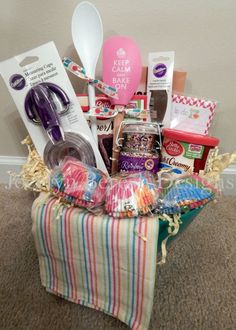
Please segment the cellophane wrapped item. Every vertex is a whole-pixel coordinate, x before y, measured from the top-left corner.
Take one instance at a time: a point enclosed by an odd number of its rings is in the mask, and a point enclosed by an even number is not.
[[[206,180],[195,174],[191,174],[179,179],[177,179],[172,182],[170,181],[168,186],[164,187],[161,193],[159,200],[159,204],[158,208],[160,214],[165,214],[169,215],[185,213],[193,209],[201,208],[209,202],[214,200],[217,190]]]
[[[52,191],[61,201],[77,206],[86,208],[91,209],[101,206],[105,200],[106,189],[107,183],[107,176],[101,171],[93,167],[83,163],[71,157],[66,157],[59,167],[53,170],[50,180],[50,187]]]
[[[147,172],[138,172],[140,173],[126,174],[120,174],[113,177],[109,180],[107,187],[106,201],[105,205],[106,211],[109,215],[118,218],[130,218],[150,214],[152,214],[152,212],[157,206],[159,193],[154,174]]]

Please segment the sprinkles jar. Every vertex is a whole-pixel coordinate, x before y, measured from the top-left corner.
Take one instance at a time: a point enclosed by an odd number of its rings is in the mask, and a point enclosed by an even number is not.
[[[159,124],[138,122],[134,123],[123,124],[123,141],[120,153],[118,165],[120,172],[131,172],[150,171],[154,173],[157,173],[159,165],[159,159],[161,143],[161,137],[160,126]]]

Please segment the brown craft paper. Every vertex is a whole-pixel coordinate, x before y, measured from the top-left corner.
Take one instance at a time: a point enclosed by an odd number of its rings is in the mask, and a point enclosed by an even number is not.
[[[178,93],[184,93],[185,87],[186,82],[187,72],[179,70],[175,70],[173,74],[173,81],[172,90]]]

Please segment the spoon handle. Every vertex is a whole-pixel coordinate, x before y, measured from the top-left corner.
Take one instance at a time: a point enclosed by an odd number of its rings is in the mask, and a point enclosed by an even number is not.
[[[123,120],[124,122],[124,114],[125,116],[124,110],[124,106],[122,112],[121,106],[117,106],[120,112],[117,115],[114,120],[113,133],[113,140],[112,159],[112,167],[111,174],[114,174],[118,172],[118,163],[119,157],[120,151],[119,153],[119,148],[116,143],[117,139],[121,137],[122,135],[122,133],[120,131],[120,126],[122,122]],[[120,136],[117,135],[119,134]]]
[[[89,84],[88,85],[88,93],[89,103],[89,107],[91,110],[94,106],[95,108],[95,89],[93,85]],[[96,117],[92,117],[92,116],[90,117],[91,129],[95,142],[96,142],[96,145],[98,145],[97,126],[97,124]]]

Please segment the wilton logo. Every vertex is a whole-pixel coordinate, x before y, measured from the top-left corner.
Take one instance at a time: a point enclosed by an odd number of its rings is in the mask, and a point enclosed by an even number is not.
[[[165,64],[161,63],[157,64],[153,69],[153,73],[155,77],[160,78],[164,76],[165,76],[166,72],[167,72],[167,68]]]
[[[20,90],[24,88],[26,83],[25,79],[22,75],[18,74],[15,74],[10,77],[9,82],[11,87],[16,90]]]
[[[123,48],[119,48],[117,52],[116,53],[118,58],[124,58],[126,55],[126,53],[124,49]]]

